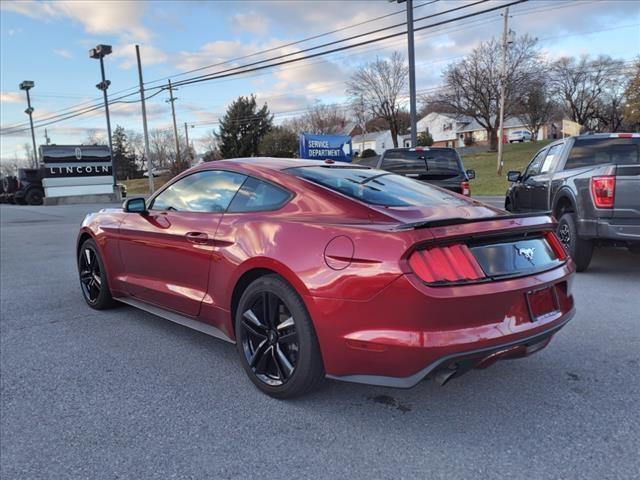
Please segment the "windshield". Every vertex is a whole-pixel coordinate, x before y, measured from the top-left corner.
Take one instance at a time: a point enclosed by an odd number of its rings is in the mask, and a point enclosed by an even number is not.
[[[428,172],[430,174],[457,174],[461,172],[458,156],[455,150],[451,149],[427,149],[419,151],[402,150],[396,151],[389,151],[385,153],[381,168],[391,171],[396,171],[420,173]]]
[[[465,202],[454,195],[413,179],[380,170],[373,169],[342,167],[335,168],[315,167],[299,167],[288,169],[287,172],[318,184],[340,193],[372,205],[391,206],[424,206],[447,203],[452,204],[464,204]]]

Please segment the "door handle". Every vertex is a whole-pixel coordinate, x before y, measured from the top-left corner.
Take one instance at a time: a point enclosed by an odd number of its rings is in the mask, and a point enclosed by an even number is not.
[[[207,234],[202,232],[186,232],[185,236],[188,242],[199,244],[204,244],[208,242],[208,238],[209,238]]]

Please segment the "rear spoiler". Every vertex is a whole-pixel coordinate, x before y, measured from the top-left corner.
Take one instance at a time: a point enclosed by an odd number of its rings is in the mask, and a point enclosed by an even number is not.
[[[552,211],[539,211],[539,212],[508,214],[501,215],[490,217],[466,218],[462,217],[455,217],[446,219],[428,220],[419,222],[407,223],[400,225],[393,230],[407,230],[455,225],[479,222],[501,220],[506,220],[522,218],[541,217],[552,217]]]

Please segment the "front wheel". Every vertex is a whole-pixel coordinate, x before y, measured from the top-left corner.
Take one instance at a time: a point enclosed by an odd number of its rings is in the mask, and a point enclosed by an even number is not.
[[[302,300],[295,290],[278,275],[268,275],[259,278],[249,285],[241,297],[235,316],[235,323],[237,346],[243,367],[251,380],[260,390],[269,395],[281,399],[299,396],[311,390],[320,383],[324,375],[323,363],[311,318]]]
[[[557,233],[559,238],[576,264],[576,270],[579,272],[585,271],[588,267],[592,258],[593,248],[593,242],[587,239],[579,238],[577,231],[577,227],[574,213],[564,213],[561,217],[558,224]]]
[[[94,241],[91,239],[84,241],[80,249],[78,259],[78,269],[83,296],[87,304],[92,308],[99,310],[106,309],[112,307],[114,303],[109,287],[104,264]]]

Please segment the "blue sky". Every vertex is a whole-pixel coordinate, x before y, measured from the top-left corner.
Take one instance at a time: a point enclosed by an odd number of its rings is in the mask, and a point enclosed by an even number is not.
[[[26,122],[24,93],[17,86],[25,78],[37,82],[32,92],[35,122],[69,107],[100,98],[98,62],[88,58],[88,49],[99,43],[113,44],[114,53],[106,59],[107,77],[112,83],[109,94],[132,93],[137,84],[134,44],[141,45],[145,82],[164,79],[150,86],[165,83],[168,76],[177,81],[188,76],[179,73],[274,47],[271,53],[232,63],[236,65],[284,53],[404,21],[403,13],[351,28],[354,24],[403,10],[404,6],[384,1],[199,1],[18,1],[2,0],[0,15],[0,123],[3,128]],[[278,121],[302,111],[315,102],[340,103],[345,101],[344,83],[356,66],[396,50],[406,53],[406,38],[399,38],[283,67],[181,88],[176,94],[177,122],[196,125],[190,131],[200,151],[199,139],[212,129],[230,101],[239,95],[257,94],[260,102],[267,102]],[[511,7],[511,27],[519,34],[528,33],[539,38],[541,46],[550,59],[564,55],[603,54],[630,61],[640,53],[640,1],[538,0]],[[419,92],[439,86],[442,67],[466,54],[480,42],[501,32],[502,20],[499,11],[416,34],[417,87]],[[88,129],[105,130],[104,113],[100,111],[46,127],[53,143],[79,143],[86,139]],[[161,93],[148,102],[150,128],[168,129],[171,120],[166,91]],[[22,145],[31,139],[28,131],[4,135],[1,139],[0,160],[6,161],[25,156]],[[112,123],[141,131],[139,103],[113,105]],[[415,18],[455,7],[470,2],[415,0]],[[295,46],[277,48],[287,43],[343,27],[347,29]],[[492,0],[467,10],[474,11],[505,2]],[[44,129],[36,129],[38,145],[44,140]],[[217,66],[194,74],[210,73],[225,67]],[[419,22],[417,26],[429,24],[436,19]]]

